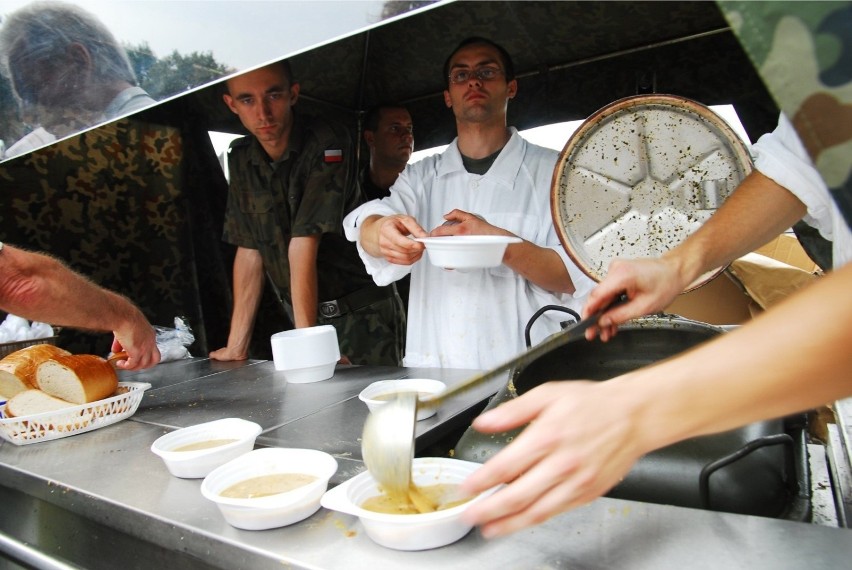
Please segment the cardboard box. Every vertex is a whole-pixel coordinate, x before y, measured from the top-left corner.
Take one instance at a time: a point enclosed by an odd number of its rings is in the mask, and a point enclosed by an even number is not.
[[[809,273],[817,273],[821,271],[820,269],[807,254],[794,234],[785,234],[780,235],[769,243],[754,252],[771,258],[791,266],[796,267]]]
[[[729,269],[730,273],[740,282],[748,295],[761,309],[765,310],[777,304],[801,288],[808,285],[818,278],[816,274],[758,253],[750,253],[733,262]]]
[[[794,234],[782,234],[766,245],[732,263],[730,267],[714,279],[696,290],[680,295],[665,312],[716,325],[730,325],[741,324],[809,283],[821,273],[820,268],[808,257]]]
[[[680,295],[664,312],[675,314],[694,320],[716,325],[728,325],[741,324],[750,319],[754,310],[752,301],[745,293],[739,284],[726,271],[697,289]]]

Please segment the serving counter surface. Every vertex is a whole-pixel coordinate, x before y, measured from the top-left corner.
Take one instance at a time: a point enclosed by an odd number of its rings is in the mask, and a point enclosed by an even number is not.
[[[852,559],[852,535],[848,530],[802,523],[603,498],[536,527],[502,539],[484,541],[476,530],[454,545],[422,552],[398,552],[375,545],[366,535],[357,518],[323,509],[296,525],[264,531],[242,531],[227,525],[215,505],[200,496],[200,481],[173,478],[149,448],[155,439],[173,429],[224,417],[239,417],[257,422],[264,428],[257,445],[318,448],[335,456],[340,466],[330,484],[336,485],[362,471],[360,436],[367,409],[356,395],[373,380],[407,377],[434,377],[451,384],[465,380],[472,371],[339,366],[333,379],[315,384],[287,384],[270,362],[219,363],[202,358],[162,364],[149,371],[122,375],[122,380],[150,381],[152,385],[132,419],[78,436],[19,447],[4,441],[0,446],[0,552],[12,552],[37,566],[60,568],[65,561],[86,568],[253,568],[468,568],[472,563],[484,568],[761,568],[845,568]],[[469,419],[470,412],[506,381],[502,378],[449,399],[434,417],[417,423],[419,450],[459,430]]]

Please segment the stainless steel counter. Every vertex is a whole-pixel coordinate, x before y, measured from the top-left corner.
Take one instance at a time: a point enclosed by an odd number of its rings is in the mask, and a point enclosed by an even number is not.
[[[375,545],[364,533],[357,518],[322,509],[298,525],[264,531],[242,531],[227,525],[214,504],[204,500],[199,491],[201,481],[172,478],[159,458],[148,451],[152,442],[168,430],[223,417],[243,417],[264,426],[258,444],[322,449],[336,456],[340,467],[331,484],[338,484],[361,471],[359,434],[368,410],[357,398],[358,391],[374,380],[403,377],[436,377],[450,384],[464,380],[471,371],[359,367],[341,367],[330,381],[304,385],[287,384],[268,362],[224,363],[195,359],[159,365],[151,371],[123,375],[122,379],[151,382],[138,412],[129,420],[85,434],[21,447],[3,441],[0,451],[0,531],[49,555],[88,568],[296,568],[317,569],[356,568],[468,568],[472,563],[482,568],[833,568],[848,567],[852,558],[852,535],[848,530],[779,520],[711,512],[605,498],[508,538],[486,541],[475,531],[451,546],[423,552],[398,552]],[[505,380],[501,380],[449,400],[434,418],[417,423],[419,449],[455,430],[468,408],[488,397]]]

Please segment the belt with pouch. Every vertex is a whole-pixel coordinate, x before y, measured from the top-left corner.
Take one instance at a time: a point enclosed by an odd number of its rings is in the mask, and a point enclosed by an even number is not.
[[[394,285],[388,285],[381,287],[377,286],[365,288],[346,295],[338,299],[319,303],[318,310],[320,317],[327,318],[334,318],[345,314],[350,313],[379,301],[394,297]]]

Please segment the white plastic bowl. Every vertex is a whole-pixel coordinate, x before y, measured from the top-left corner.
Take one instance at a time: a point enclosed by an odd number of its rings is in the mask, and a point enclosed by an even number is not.
[[[401,392],[415,392],[436,395],[443,393],[446,389],[446,385],[440,381],[432,379],[412,379],[385,380],[374,382],[362,390],[359,395],[359,399],[365,403],[371,412],[386,404],[388,400],[376,399],[381,396]],[[434,416],[438,406],[426,408],[418,408],[416,420],[422,420]]]
[[[402,515],[379,513],[363,509],[359,506],[369,498],[380,494],[378,485],[367,470],[325,493],[320,501],[324,508],[358,516],[367,534],[374,542],[389,548],[409,551],[436,548],[452,543],[463,538],[473,527],[461,520],[462,513],[471,505],[494,492],[495,488],[484,492],[467,502],[452,508],[431,513]],[[447,458],[415,458],[413,462],[412,477],[416,485],[423,486],[445,483],[458,484],[483,465],[477,463]]]
[[[227,522],[234,527],[247,530],[260,530],[281,527],[301,521],[316,512],[320,507],[320,499],[327,489],[329,479],[337,470],[337,462],[331,455],[317,450],[289,448],[265,448],[252,451],[212,471],[202,482],[201,491],[203,496],[217,505]],[[222,497],[220,493],[232,485],[248,479],[278,473],[297,473],[317,476],[316,480],[294,490],[270,496],[246,499]]]
[[[275,369],[282,372],[286,380],[291,383],[308,383],[321,381],[332,377],[334,373],[336,364],[340,358],[340,353],[336,329],[331,325],[321,325],[317,326],[289,330],[276,333],[271,336],[271,344]]]
[[[203,478],[217,467],[252,450],[256,439],[263,429],[259,424],[238,418],[225,418],[176,430],[160,437],[151,445],[151,451],[162,458],[172,475],[183,478]],[[236,441],[215,447],[191,451],[175,451],[175,449],[187,445],[217,439],[236,439]]]
[[[470,269],[495,267],[500,265],[506,248],[509,244],[520,243],[522,238],[511,236],[485,235],[461,235],[459,236],[447,236],[420,238],[413,238],[425,245],[430,261],[433,265],[447,269]]]

